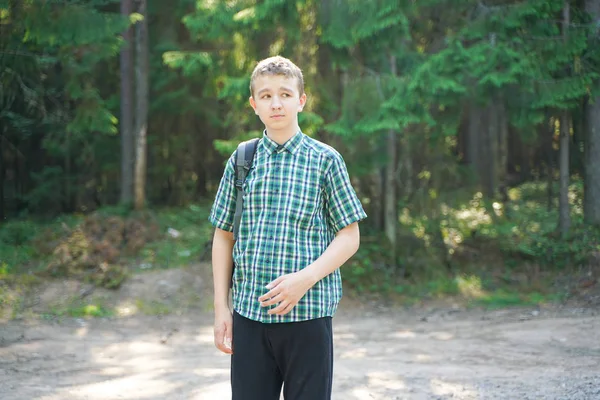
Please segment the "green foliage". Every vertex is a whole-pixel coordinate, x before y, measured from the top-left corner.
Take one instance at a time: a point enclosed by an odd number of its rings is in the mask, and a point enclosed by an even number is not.
[[[211,54],[206,52],[193,52],[195,53],[176,51],[163,52],[163,62],[172,69],[181,69],[184,76],[190,77],[202,73],[205,68],[211,68],[213,65]]]
[[[488,307],[540,304],[557,300],[561,295],[551,286],[552,282],[540,280],[535,271],[542,271],[553,276],[586,266],[593,255],[600,251],[600,230],[583,225],[581,204],[582,186],[580,181],[574,181],[570,195],[573,213],[574,228],[571,237],[564,239],[557,233],[557,203],[549,211],[546,206],[547,190],[544,183],[529,183],[509,190],[510,201],[503,203],[486,201],[480,193],[471,196],[466,189],[445,195],[442,199],[441,214],[437,219],[427,218],[430,212],[416,208],[403,210],[400,220],[402,227],[397,263],[387,257],[390,253],[384,237],[365,234],[359,251],[342,270],[344,281],[351,291],[362,293],[376,293],[395,297],[408,303],[425,298],[455,297]],[[443,239],[443,250],[436,241],[436,232],[441,232]],[[519,282],[515,277],[523,275],[528,278]]]
[[[193,204],[185,208],[138,212],[133,211],[123,206],[104,208],[90,215],[35,222],[31,220],[14,221],[4,224],[0,230],[0,274],[18,275],[31,271],[37,274],[76,278],[107,288],[117,288],[129,275],[129,265],[142,269],[174,267],[189,264],[208,257],[213,230],[208,221],[210,204]]]
[[[343,2],[328,2],[322,8],[324,19],[321,21],[324,27],[323,40],[338,48],[352,48],[359,42],[364,41],[372,44],[376,43],[381,46],[384,41],[396,42],[407,38],[409,34],[409,21],[398,1],[380,0],[367,2],[356,0],[351,0]]]
[[[210,259],[210,244],[212,240],[213,228],[208,222],[208,217],[210,210],[210,204],[193,204],[187,207],[178,209],[167,209],[157,212],[157,218],[159,229],[163,233],[160,239],[147,244],[140,252],[140,259],[137,263],[141,269],[164,268],[169,268],[183,266],[193,263]]]
[[[107,318],[115,315],[115,311],[109,307],[106,306],[100,302],[87,302],[77,298],[73,298],[65,304],[55,306],[51,306],[49,312],[43,316],[46,318],[62,318],[66,317],[79,318]]]
[[[66,204],[72,203],[74,194],[84,192],[77,184],[80,178],[96,172],[90,168],[98,166],[91,156],[99,134],[115,135],[117,120],[101,85],[108,82],[107,67],[118,54],[121,44],[118,34],[130,23],[125,17],[101,10],[114,2],[101,1],[35,2],[16,2],[3,17],[12,29],[0,39],[0,45],[11,57],[4,57],[0,66],[3,94],[0,98],[0,120],[7,128],[3,133],[3,139],[10,150],[10,156],[25,159],[28,176],[23,185],[31,190],[13,196],[27,202],[28,209],[33,212],[60,212]]]
[[[21,246],[27,244],[37,233],[37,227],[31,220],[13,220],[3,223],[0,227],[0,241],[3,245],[12,246]]]
[[[562,294],[557,294],[547,295],[536,292],[528,293],[521,293],[500,289],[485,295],[473,302],[474,305],[479,305],[489,309],[497,309],[515,306],[538,306],[544,304],[560,301]]]
[[[171,308],[169,305],[162,303],[158,301],[152,301],[146,302],[139,299],[135,303],[136,307],[142,314],[152,316],[160,316],[169,314],[171,312]]]
[[[30,220],[13,220],[4,223],[0,227],[0,280],[4,275],[27,269],[30,261],[38,256],[38,250],[32,245],[32,241],[38,233],[38,226]]]
[[[310,101],[299,119],[304,132],[340,148],[361,197],[377,214],[383,192],[376,181],[387,164],[386,139],[390,132],[397,134],[399,159],[396,167],[400,198],[399,233],[403,247],[395,260],[388,259],[384,237],[373,230],[375,217],[364,223],[373,241],[365,243],[344,275],[350,286],[364,292],[375,290],[413,295],[460,294],[465,287],[491,293],[494,289],[484,276],[458,275],[454,269],[473,261],[461,259],[471,250],[480,255],[491,249],[495,258],[489,264],[507,266],[509,273],[518,273],[528,265],[566,269],[584,263],[589,252],[597,250],[598,233],[581,225],[581,182],[575,182],[571,192],[574,226],[569,243],[556,236],[556,200],[547,212],[545,188],[535,183],[511,190],[511,200],[502,203],[485,197],[470,185],[474,175],[466,156],[472,109],[504,108],[509,122],[509,149],[506,154],[510,172],[526,180],[556,174],[556,141],[549,126],[559,112],[567,110],[573,119],[572,164],[578,175],[587,140],[582,131],[584,102],[600,90],[600,46],[592,31],[597,27],[577,2],[571,4],[571,21],[563,33],[562,0],[497,2],[465,0],[374,1],[256,0],[213,1],[179,0],[172,2],[150,2],[150,118],[148,122],[148,199],[155,208],[156,239],[138,242],[133,252],[122,252],[123,245],[100,246],[123,262],[145,269],[191,263],[204,255],[212,232],[205,222],[209,207],[199,197],[211,198],[223,170],[223,163],[241,140],[261,136],[262,125],[248,106],[249,75],[258,59],[279,53],[298,62],[304,72]],[[127,207],[113,209],[105,206],[118,203],[120,187],[120,144],[118,135],[120,33],[141,20],[141,15],[120,16],[117,0],[28,1],[0,2],[0,24],[4,29],[0,42],[0,114],[5,206],[13,217],[96,211],[106,220],[137,218]],[[45,264],[60,244],[64,265],[85,265],[85,255],[97,251],[98,243],[85,235],[73,236],[84,217],[75,215],[65,228],[57,220],[46,225],[4,225],[0,230],[0,257],[10,274]],[[182,234],[176,238],[167,235],[169,227]],[[104,282],[118,285],[121,274]],[[483,128],[478,146],[487,145]]]
[[[98,45],[100,41],[114,42],[114,35],[124,30],[129,23],[119,15],[103,13],[96,8],[99,4],[92,4],[88,1],[71,1],[62,7],[56,7],[50,2],[36,2],[35,7],[31,6],[21,20],[25,28],[24,43],[31,42],[39,45],[60,46],[67,44],[76,47],[86,45]],[[107,51],[101,46],[96,46],[96,50]]]
[[[575,181],[571,187],[571,199],[574,225],[569,238],[562,238],[557,231],[558,212],[556,203],[550,211],[546,206],[547,188],[545,183],[533,183],[511,190],[511,200],[508,204],[498,205],[494,212],[497,216],[491,216],[485,207],[480,204],[479,211],[473,214],[473,219],[465,219],[456,226],[463,236],[462,240],[489,240],[496,244],[508,259],[514,258],[518,261],[532,261],[544,266],[548,270],[562,270],[586,264],[590,255],[600,249],[600,230],[584,225],[582,219],[582,204],[583,189],[580,182]]]
[[[380,292],[389,293],[393,288],[392,275],[392,271],[389,267],[391,261],[389,257],[390,251],[386,247],[385,242],[382,237],[377,236],[370,238],[366,244],[363,238],[363,243],[348,265],[341,270],[343,280],[349,289],[358,293],[371,292]]]
[[[18,275],[13,275],[10,270],[9,265],[0,260],[0,319],[11,319],[16,317],[24,309],[24,297],[31,295],[41,281],[33,275],[28,274]]]

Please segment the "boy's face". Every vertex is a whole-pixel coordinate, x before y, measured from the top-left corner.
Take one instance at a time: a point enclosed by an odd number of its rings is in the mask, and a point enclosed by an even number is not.
[[[297,114],[302,111],[306,101],[306,94],[299,92],[297,78],[288,78],[284,76],[276,75],[263,75],[256,78],[254,82],[254,94],[250,98],[250,103],[254,110],[266,127],[268,132],[277,132],[289,134],[293,134],[297,128]]]

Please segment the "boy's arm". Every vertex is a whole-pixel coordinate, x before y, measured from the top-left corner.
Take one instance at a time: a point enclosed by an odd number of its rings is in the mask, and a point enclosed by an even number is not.
[[[213,283],[214,287],[214,310],[215,314],[214,335],[215,346],[224,353],[231,354],[232,350],[231,346],[232,340],[232,314],[229,305],[229,291],[233,265],[232,252],[234,244],[233,233],[217,228],[214,234],[212,250]]]
[[[213,240],[212,253],[213,278],[214,290],[214,303],[215,309],[220,308],[229,308],[228,300],[233,266],[233,262],[232,253],[234,244],[233,233],[216,228]]]
[[[278,306],[268,311],[268,314],[284,315],[292,309],[311,287],[319,281],[333,272],[344,264],[358,250],[360,243],[360,234],[358,222],[354,222],[340,230],[321,256],[308,266],[300,271],[291,274],[287,274],[279,277],[267,286],[270,291],[259,298],[262,306],[268,306],[279,303]]]
[[[306,274],[306,279],[312,282],[311,287],[319,281],[333,272],[340,267],[355,254],[359,247],[360,243],[360,232],[358,222],[354,222],[339,231],[333,240],[322,255],[311,264],[299,272]]]
[[[233,235],[233,229],[236,195],[236,189],[234,183],[234,155],[232,155],[227,162],[211,211],[209,219],[215,230],[213,239],[212,256],[214,292],[214,311],[215,315],[214,328],[214,340],[216,347],[224,353],[231,354],[232,326],[232,314],[228,305],[230,281],[233,267],[232,252],[234,244]]]

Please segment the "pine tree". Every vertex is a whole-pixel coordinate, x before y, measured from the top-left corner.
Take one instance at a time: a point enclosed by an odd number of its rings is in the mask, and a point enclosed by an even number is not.
[[[10,143],[11,158],[23,152],[31,154],[20,163],[26,172],[16,171],[22,186],[8,196],[21,202],[30,210],[72,210],[83,193],[80,183],[86,174],[92,174],[91,169],[94,162],[95,145],[105,137],[116,133],[116,119],[105,96],[100,91],[96,83],[102,80],[103,66],[115,57],[119,48],[118,34],[128,23],[117,14],[100,11],[109,1],[72,1],[63,3],[26,1],[9,3],[8,13],[2,13],[4,33],[0,38],[3,59],[0,72],[3,82],[3,98],[1,118],[2,125],[6,127],[4,134],[5,143]]]
[[[584,216],[587,223],[596,226],[600,226],[600,80],[597,75],[600,74],[600,68],[596,68],[596,79],[590,87],[590,96],[586,109],[587,129],[585,143],[586,147],[585,154]],[[587,0],[585,8],[591,20],[588,38],[589,38],[588,51],[584,59],[588,59],[593,65],[600,65],[600,1],[596,0]]]

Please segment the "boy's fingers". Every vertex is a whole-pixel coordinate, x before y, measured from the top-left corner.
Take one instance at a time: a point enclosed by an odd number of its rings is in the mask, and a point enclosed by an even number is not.
[[[286,275],[283,275],[279,277],[272,281],[268,284],[266,286],[267,289],[271,289],[275,287],[282,281],[285,276]]]
[[[215,337],[215,344],[218,349],[222,352],[226,354],[232,354],[233,352],[232,346],[231,343],[231,339],[228,340],[222,336],[221,337],[220,339]]]
[[[277,312],[277,315],[284,315],[288,313],[293,309],[293,308],[295,306],[290,303],[281,310],[282,311]]]
[[[282,295],[280,294],[277,295],[271,298],[264,301],[261,301],[261,304],[263,307],[275,304],[280,302],[281,300],[282,302]]]
[[[223,343],[224,341],[224,332],[219,330],[220,331],[215,331],[214,336],[214,341],[215,347],[217,347],[220,351],[224,351]]]
[[[262,302],[270,299],[274,297],[279,294],[280,294],[281,290],[279,287],[275,287],[265,294],[259,297],[258,300]]]
[[[214,343],[217,348],[222,352],[228,354],[232,354],[232,337],[231,332],[232,332],[230,324],[225,323],[224,327],[215,328],[214,335]]]
[[[228,348],[225,344],[222,344],[216,347],[222,352],[226,354],[233,354],[233,353],[232,349]]]
[[[283,311],[290,303],[286,302],[288,301],[283,301],[276,307],[268,311],[268,314],[275,314],[280,315],[279,313]]]
[[[224,342],[224,346],[226,350],[227,353],[230,354],[233,352],[233,347],[231,335],[226,335],[225,338]]]

